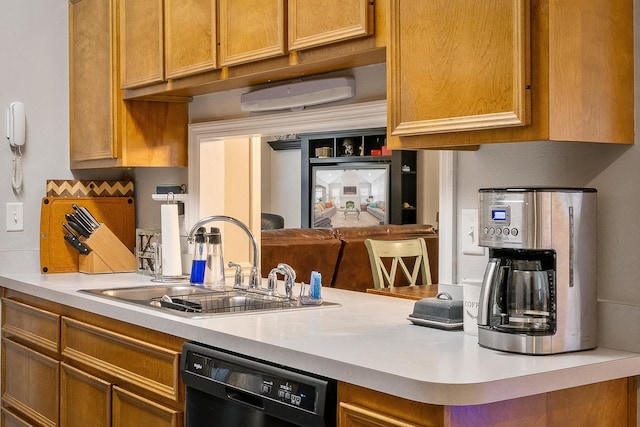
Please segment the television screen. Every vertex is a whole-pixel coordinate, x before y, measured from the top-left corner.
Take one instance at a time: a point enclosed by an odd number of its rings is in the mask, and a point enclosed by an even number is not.
[[[390,177],[389,164],[378,164],[372,165],[351,165],[347,167],[338,165],[318,165],[312,167],[312,184],[310,214],[310,224],[312,228],[363,227],[374,225],[388,224],[389,216],[387,207],[389,194],[389,183]]]

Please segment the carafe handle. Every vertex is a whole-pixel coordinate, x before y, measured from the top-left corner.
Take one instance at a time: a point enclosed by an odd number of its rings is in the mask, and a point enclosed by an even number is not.
[[[477,321],[479,325],[488,326],[491,309],[489,302],[491,298],[492,290],[494,287],[494,282],[498,280],[500,263],[500,258],[491,258],[488,263],[483,280],[480,294],[478,312],[478,319]]]

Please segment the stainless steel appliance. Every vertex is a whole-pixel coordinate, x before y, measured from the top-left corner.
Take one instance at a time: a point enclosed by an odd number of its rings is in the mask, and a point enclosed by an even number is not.
[[[231,353],[202,344],[194,343],[184,343],[181,364],[181,370],[186,389],[186,427],[225,426],[310,426],[336,426],[337,389],[336,381],[258,360]]]
[[[597,346],[596,294],[596,190],[587,188],[495,188],[479,190],[479,245],[489,247],[489,260],[485,273],[480,296],[478,316],[478,341],[481,346],[516,353],[542,355],[590,349]]]

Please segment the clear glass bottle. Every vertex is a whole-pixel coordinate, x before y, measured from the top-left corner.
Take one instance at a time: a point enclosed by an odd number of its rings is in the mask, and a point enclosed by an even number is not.
[[[212,289],[223,290],[225,286],[224,261],[221,234],[219,228],[215,227],[212,227],[209,234],[207,234],[207,254],[204,281],[204,286]]]
[[[206,262],[207,253],[205,241],[205,228],[201,226],[197,231],[194,237],[194,252],[191,270],[190,283],[194,285],[202,285],[204,281]]]

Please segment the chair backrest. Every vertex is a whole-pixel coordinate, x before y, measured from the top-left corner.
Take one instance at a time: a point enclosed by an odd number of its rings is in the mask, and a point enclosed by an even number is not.
[[[278,229],[284,228],[284,219],[281,215],[269,213],[264,213],[264,211],[261,215],[261,230],[265,230]]]
[[[383,288],[387,283],[390,288],[394,287],[398,264],[411,287],[416,284],[419,272],[422,272],[422,283],[426,285],[432,285],[426,244],[423,238],[415,238],[417,239],[397,240],[375,240],[369,239],[365,240],[365,244],[368,250],[375,288]],[[410,259],[414,260],[413,268],[410,270],[407,263]],[[390,270],[385,264],[384,259],[391,259]]]

